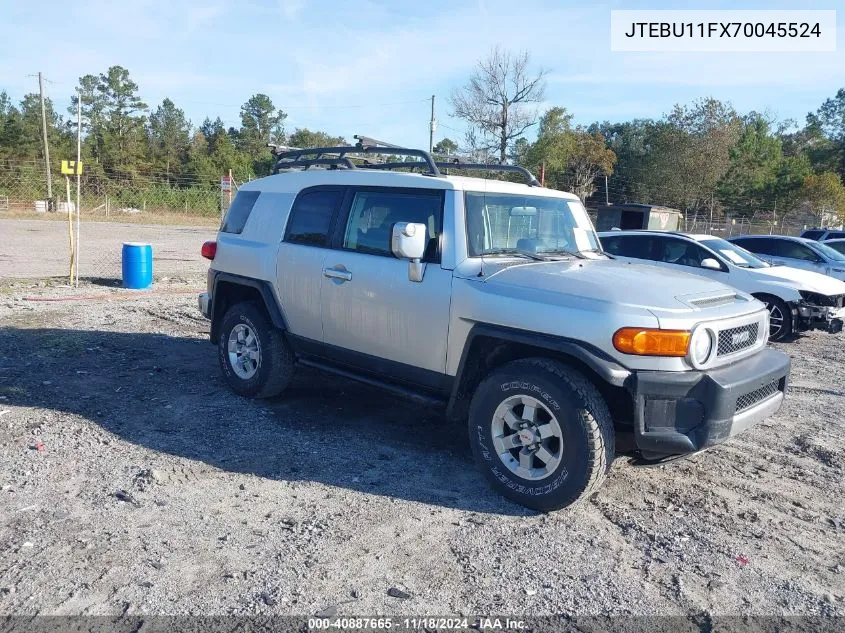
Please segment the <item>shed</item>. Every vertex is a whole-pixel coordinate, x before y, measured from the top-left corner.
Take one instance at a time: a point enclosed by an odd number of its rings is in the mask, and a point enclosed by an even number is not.
[[[616,204],[597,208],[596,227],[597,231],[609,231],[614,229],[629,230],[642,229],[678,231],[681,226],[682,214],[679,210],[656,205],[629,203],[631,204]]]

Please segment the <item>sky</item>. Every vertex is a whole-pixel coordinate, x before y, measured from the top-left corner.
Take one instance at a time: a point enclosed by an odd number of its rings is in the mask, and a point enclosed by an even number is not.
[[[431,95],[436,95],[437,140],[447,136],[461,141],[465,125],[449,115],[451,91],[465,83],[477,62],[495,45],[529,52],[533,66],[548,71],[545,99],[539,107],[564,106],[578,123],[660,117],[675,104],[710,96],[730,102],[741,112],[757,110],[777,119],[802,120],[845,85],[845,3],[825,0],[799,2],[593,2],[476,0],[472,1],[336,0],[85,0],[81,2],[0,0],[0,87],[15,100],[38,89],[37,72],[45,73],[47,94],[64,114],[80,75],[104,72],[110,65],[126,66],[151,109],[169,96],[197,126],[206,117],[220,116],[227,125],[239,125],[239,106],[255,93],[264,92],[287,113],[286,130],[305,127],[351,138],[356,133],[399,144],[427,147]],[[610,9],[838,9],[836,53],[638,53],[609,51]]]

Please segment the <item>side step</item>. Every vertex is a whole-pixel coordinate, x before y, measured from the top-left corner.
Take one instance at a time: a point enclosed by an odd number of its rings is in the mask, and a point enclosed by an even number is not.
[[[355,372],[309,358],[298,357],[296,363],[331,373],[387,391],[394,395],[424,406],[446,407],[446,399],[427,394],[416,390]]]

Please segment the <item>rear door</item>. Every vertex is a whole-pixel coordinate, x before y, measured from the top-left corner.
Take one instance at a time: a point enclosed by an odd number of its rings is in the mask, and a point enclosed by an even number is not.
[[[321,297],[323,329],[327,355],[334,355],[335,360],[377,373],[386,373],[397,380],[430,386],[442,379],[445,369],[452,273],[440,267],[440,236],[442,231],[444,192],[439,190],[374,187],[350,187],[334,236],[335,250],[331,250],[323,263],[323,277]],[[398,222],[418,222],[428,226],[429,247],[423,260],[426,265],[422,282],[414,282],[409,280],[409,262],[394,257],[390,247],[392,226]]]
[[[345,188],[334,186],[319,186],[302,190],[297,196],[291,209],[283,240],[278,252],[276,271],[276,286],[285,319],[291,334],[317,342],[323,341],[321,305],[321,288],[323,281],[323,263],[329,251],[330,239],[344,196]]]

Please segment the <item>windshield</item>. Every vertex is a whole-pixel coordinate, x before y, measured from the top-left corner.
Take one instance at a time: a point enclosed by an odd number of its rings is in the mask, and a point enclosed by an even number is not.
[[[770,265],[753,254],[737,245],[720,238],[711,238],[700,242],[705,246],[720,254],[730,262],[738,267],[756,269],[770,267]]]
[[[835,261],[841,261],[845,262],[845,255],[832,248],[821,242],[813,242],[810,248],[813,248],[824,255],[828,258]]]
[[[505,254],[507,250],[538,254],[562,254],[601,251],[598,239],[585,209],[579,200],[528,195],[475,192],[465,192],[468,249],[470,256],[489,254]]]

